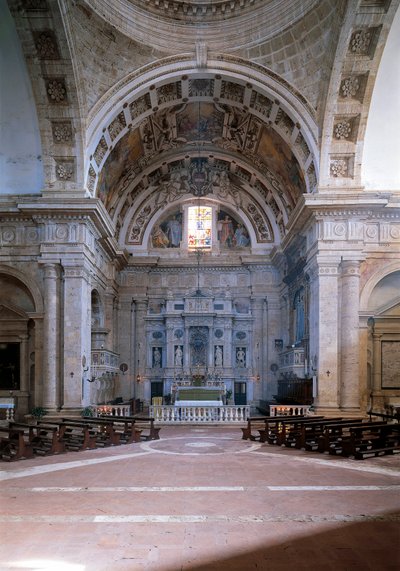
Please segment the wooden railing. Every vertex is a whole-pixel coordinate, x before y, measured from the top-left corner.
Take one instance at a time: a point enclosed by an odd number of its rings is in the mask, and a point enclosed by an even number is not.
[[[178,404],[174,406],[168,405],[157,406],[157,405],[150,406],[150,416],[154,418],[156,422],[172,424],[177,423],[193,423],[197,422],[202,423],[239,423],[246,422],[250,412],[250,405],[236,406],[180,406]]]
[[[312,379],[307,379],[287,378],[287,379],[278,379],[278,393],[275,397],[276,401],[282,404],[292,404],[310,405],[312,402]]]

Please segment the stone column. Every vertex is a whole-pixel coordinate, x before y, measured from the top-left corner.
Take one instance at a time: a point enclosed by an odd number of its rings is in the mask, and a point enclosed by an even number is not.
[[[64,321],[63,325],[64,355],[63,370],[64,388],[63,393],[64,399],[63,408],[75,410],[84,406],[86,395],[82,362],[84,354],[87,359],[91,352],[91,327],[90,314],[91,300],[89,283],[90,275],[83,266],[64,266]]]
[[[60,404],[58,390],[58,365],[59,359],[58,342],[60,337],[59,308],[58,290],[60,270],[58,264],[50,263],[44,265],[44,308],[43,331],[43,388],[42,401],[43,407],[50,411],[56,411]]]
[[[360,274],[358,261],[348,260],[342,262],[341,267],[342,271],[341,322],[341,341],[340,345],[341,365],[340,400],[340,405],[342,409],[351,413],[359,410],[359,349],[359,284]]]
[[[312,318],[310,325],[310,347],[316,349],[318,394],[314,401],[315,406],[321,414],[337,411],[339,406],[338,395],[339,350],[338,317],[338,298],[339,294],[338,281],[338,273],[339,259],[333,258],[318,257],[313,268],[308,268],[308,273],[314,275],[310,285],[310,314]]]

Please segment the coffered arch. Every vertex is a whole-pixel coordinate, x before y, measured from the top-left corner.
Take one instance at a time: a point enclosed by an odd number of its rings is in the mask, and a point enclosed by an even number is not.
[[[227,173],[233,192],[244,193],[244,183],[255,193],[267,222],[279,229],[272,240],[284,236],[284,228],[297,201],[303,193],[315,191],[318,170],[317,131],[313,113],[305,100],[290,85],[267,70],[228,56],[221,56],[221,60],[211,60],[201,64],[188,60],[175,59],[175,70],[170,58],[156,69],[144,69],[141,74],[134,74],[112,90],[97,108],[97,113],[91,117],[87,181],[87,187],[91,195],[100,197],[116,224],[117,231],[127,232],[127,212],[133,216],[133,203],[139,203],[143,209],[147,189],[150,193],[170,182],[178,170],[185,171],[195,159],[204,159],[215,174]]]

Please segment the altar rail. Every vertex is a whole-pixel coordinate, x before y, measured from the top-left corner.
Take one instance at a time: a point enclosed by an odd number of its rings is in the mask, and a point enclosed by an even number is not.
[[[306,415],[310,414],[310,405],[269,405],[270,416],[297,416]]]
[[[117,405],[95,405],[91,406],[95,417],[103,415],[114,416],[131,416],[131,407],[130,403],[122,403]]]
[[[178,423],[226,423],[241,423],[246,422],[250,414],[250,405],[236,406],[227,405],[223,406],[180,406],[162,405],[160,406],[154,405],[150,407],[150,416],[154,418],[156,422],[171,424]]]
[[[9,422],[14,420],[15,404],[14,398],[10,397],[11,398],[5,397],[0,397],[0,420],[4,420],[8,422]]]

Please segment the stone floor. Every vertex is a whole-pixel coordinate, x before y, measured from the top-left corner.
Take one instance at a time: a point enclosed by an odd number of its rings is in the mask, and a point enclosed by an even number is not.
[[[384,457],[358,461],[268,446],[241,440],[240,428],[200,427],[163,427],[160,440],[110,448],[1,464],[0,570],[88,571],[185,570],[207,571],[216,570],[244,571],[255,570],[398,570],[400,566],[400,457]]]

